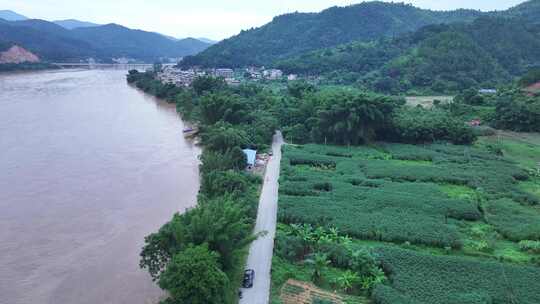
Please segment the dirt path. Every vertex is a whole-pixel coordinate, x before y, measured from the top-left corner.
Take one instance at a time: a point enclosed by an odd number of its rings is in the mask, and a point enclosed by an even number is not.
[[[251,269],[255,270],[255,278],[253,288],[247,289],[242,289],[243,297],[239,302],[241,304],[267,304],[269,299],[271,277],[270,273],[273,251],[273,246],[276,228],[278,191],[279,184],[278,184],[281,156],[281,148],[283,141],[281,133],[278,131],[274,137],[272,148],[273,154],[267,166],[265,178],[260,198],[255,230],[255,234],[266,231],[266,235],[260,237],[251,244],[246,269]]]

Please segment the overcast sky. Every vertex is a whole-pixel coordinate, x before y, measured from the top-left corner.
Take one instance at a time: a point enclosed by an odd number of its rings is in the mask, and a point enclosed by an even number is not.
[[[0,0],[0,9],[10,9],[28,17],[48,20],[65,19],[71,18],[103,24],[112,22],[139,29],[158,32],[176,37],[205,37],[218,40],[237,34],[240,30],[260,26],[270,21],[274,16],[289,12],[299,11],[304,12],[317,12],[334,5],[341,6],[363,2],[350,0],[214,0]],[[459,8],[468,8],[484,10],[503,10],[520,3],[525,0],[403,0],[403,2],[411,3],[418,7],[440,10],[447,10]]]

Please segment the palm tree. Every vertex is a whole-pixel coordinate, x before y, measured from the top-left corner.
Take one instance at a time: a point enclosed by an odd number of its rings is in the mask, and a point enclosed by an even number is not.
[[[358,283],[360,279],[360,276],[355,272],[348,270],[345,272],[339,277],[334,281],[337,285],[339,289],[347,293],[351,292],[354,286],[354,285]]]
[[[312,279],[313,283],[320,283],[322,280],[322,273],[323,271],[330,263],[326,254],[318,253],[315,254],[311,256],[313,257],[306,259],[304,263],[313,266]]]

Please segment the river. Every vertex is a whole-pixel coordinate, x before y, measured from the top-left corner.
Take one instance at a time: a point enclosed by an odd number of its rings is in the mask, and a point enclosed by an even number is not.
[[[155,231],[178,211],[194,206],[199,185],[197,161],[199,149],[182,137],[183,123],[173,107],[157,100],[126,84],[125,75],[128,71],[106,70],[60,70],[29,73],[0,74],[0,304],[56,304],[155,303],[163,294],[151,280],[147,272],[138,268],[139,255],[145,235]]]

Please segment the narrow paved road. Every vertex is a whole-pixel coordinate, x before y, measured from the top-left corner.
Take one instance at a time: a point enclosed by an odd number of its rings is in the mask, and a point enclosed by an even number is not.
[[[255,272],[255,278],[253,288],[247,289],[242,289],[243,297],[239,303],[242,304],[267,304],[269,299],[271,276],[270,274],[277,217],[278,184],[281,156],[281,148],[283,141],[281,133],[278,131],[274,137],[272,146],[273,154],[267,166],[264,182],[260,198],[255,229],[255,233],[266,231],[266,235],[260,237],[251,244],[246,269],[253,269]]]

